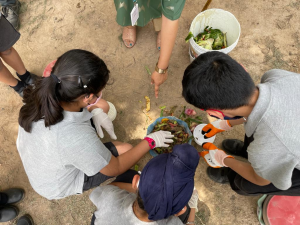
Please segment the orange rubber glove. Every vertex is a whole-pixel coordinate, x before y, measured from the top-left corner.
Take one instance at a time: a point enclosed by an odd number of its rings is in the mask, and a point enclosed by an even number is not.
[[[218,120],[213,122],[209,124],[208,124],[204,127],[203,127],[202,131],[202,135],[204,135],[204,138],[209,138],[217,134],[218,133],[232,129],[232,128],[228,120]]]
[[[214,168],[228,167],[224,164],[224,159],[229,157],[230,158],[234,158],[233,156],[227,155],[224,151],[217,148],[214,144],[208,142],[204,143],[203,143],[202,147],[205,149],[209,150],[200,152],[200,156],[205,160],[208,165]]]

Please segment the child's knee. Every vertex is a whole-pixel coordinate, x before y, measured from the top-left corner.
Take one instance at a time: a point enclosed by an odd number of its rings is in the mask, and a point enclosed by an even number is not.
[[[128,143],[118,142],[120,141],[115,141],[113,142],[112,142],[115,146],[117,150],[119,155],[123,154],[124,153],[133,148],[134,147],[130,144]]]

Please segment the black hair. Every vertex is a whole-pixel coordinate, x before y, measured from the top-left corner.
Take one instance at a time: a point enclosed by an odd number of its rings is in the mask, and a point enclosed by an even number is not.
[[[24,104],[21,109],[19,115],[19,124],[26,132],[31,132],[32,123],[42,119],[44,119],[45,127],[49,127],[63,120],[63,109],[60,104],[62,102],[74,102],[74,100],[83,95],[95,94],[96,96],[105,86],[109,79],[109,71],[104,61],[94,54],[85,50],[75,49],[67,52],[58,58],[51,72],[55,76],[44,77],[37,80],[34,86],[28,86],[24,91]]]
[[[139,191],[138,190],[137,197],[137,201],[139,208],[145,211],[144,204],[141,196],[140,195]]]
[[[235,109],[248,104],[255,90],[255,85],[249,74],[245,70],[242,66],[229,56],[221,52],[213,51],[214,52],[209,52],[199,55],[185,70],[182,82],[183,89],[182,94],[187,102],[201,109]]]

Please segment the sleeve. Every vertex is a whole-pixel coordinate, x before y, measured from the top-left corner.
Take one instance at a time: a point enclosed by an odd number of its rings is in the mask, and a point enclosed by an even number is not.
[[[185,4],[185,0],[162,0],[162,12],[165,17],[173,21],[179,19],[183,10]]]
[[[61,141],[64,142],[64,146],[63,150],[65,155],[63,158],[65,159],[64,162],[67,165],[72,165],[83,172],[88,176],[93,176],[106,166],[109,162],[111,158],[111,153],[100,140],[95,131],[92,127],[83,127],[82,129],[78,128],[77,129],[78,132],[74,132],[70,135],[66,135]]]
[[[281,190],[286,190],[290,188],[292,184],[292,175],[297,163],[295,159],[289,152],[283,144],[275,137],[270,137],[263,142],[258,139],[262,138],[254,136],[254,142],[251,143],[247,149],[248,153],[248,159],[257,175],[265,179],[270,181],[275,187]]]
[[[279,69],[273,69],[268,71],[262,76],[261,81],[261,83],[264,83],[277,80],[278,79],[280,79],[287,76],[300,75],[292,72],[291,72]]]

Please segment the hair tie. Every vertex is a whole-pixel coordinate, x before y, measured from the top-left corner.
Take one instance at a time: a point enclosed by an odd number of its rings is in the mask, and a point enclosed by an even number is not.
[[[79,87],[83,87],[85,90],[87,87],[87,85],[85,84],[83,84],[81,77],[82,76],[78,76],[78,85]]]
[[[60,81],[57,76],[55,74],[51,73],[50,75],[54,80],[56,83],[61,83],[61,79]]]

